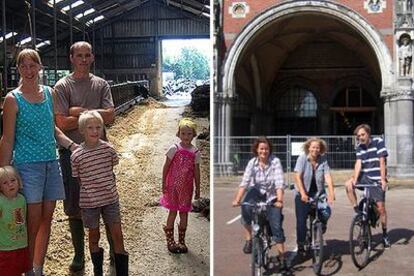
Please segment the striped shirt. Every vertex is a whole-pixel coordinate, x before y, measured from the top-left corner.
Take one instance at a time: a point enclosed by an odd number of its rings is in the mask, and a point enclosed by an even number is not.
[[[86,147],[84,143],[71,154],[72,176],[80,179],[80,199],[79,204],[80,208],[96,208],[112,204],[118,201],[119,197],[117,191],[113,169],[114,165],[118,164],[119,159],[117,154],[113,147],[108,143],[100,139],[99,145],[95,148],[91,149]]]
[[[386,147],[385,149],[385,144],[382,138],[377,137],[375,138],[371,138],[369,145],[363,144],[359,144],[356,151],[356,156],[357,160],[361,160],[361,173],[359,179],[367,178],[368,181],[376,182],[380,184],[381,177],[380,166],[380,158],[386,158],[388,155]]]
[[[267,194],[267,200],[271,200],[276,198],[276,189],[284,189],[284,176],[282,166],[279,159],[273,156],[270,156],[267,164],[264,168],[260,167],[259,162],[257,157],[253,158],[249,161],[244,173],[242,181],[240,185],[241,188],[253,187],[259,190],[263,194]]]

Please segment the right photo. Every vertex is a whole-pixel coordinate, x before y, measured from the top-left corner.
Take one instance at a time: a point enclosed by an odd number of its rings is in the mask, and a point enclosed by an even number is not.
[[[213,24],[214,46],[214,68],[213,85],[214,109],[213,170],[214,210],[213,275],[411,275],[414,265],[412,261],[414,224],[411,212],[414,200],[414,93],[412,63],[414,31],[413,4],[411,0],[388,1],[382,0],[348,1],[253,1],[215,0]]]

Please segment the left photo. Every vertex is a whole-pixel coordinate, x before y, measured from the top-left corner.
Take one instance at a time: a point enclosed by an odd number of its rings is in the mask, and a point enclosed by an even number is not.
[[[210,91],[211,45],[210,38],[210,3],[202,0],[167,1],[71,0],[16,1],[2,0],[0,4],[0,113],[0,275],[210,275]]]

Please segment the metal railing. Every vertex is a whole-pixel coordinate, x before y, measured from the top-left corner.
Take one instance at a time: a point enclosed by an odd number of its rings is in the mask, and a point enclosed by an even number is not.
[[[342,170],[349,170],[354,168],[356,152],[355,154],[356,144],[355,136],[317,136],[326,142],[328,148],[326,153],[329,165],[331,169]],[[267,138],[272,142],[273,148],[273,154],[280,159],[285,173],[287,173],[287,180],[286,184],[292,184],[291,173],[294,169],[298,157],[303,151],[303,144],[310,136],[295,136],[287,135],[285,136],[268,136]],[[254,156],[251,147],[257,136],[231,136],[229,137],[214,137],[214,149],[223,148],[224,143],[228,140],[230,160],[226,160],[232,164],[233,174],[242,174],[249,160]],[[220,162],[218,162],[218,153],[215,149],[214,156],[214,162],[215,166],[220,167]],[[374,138],[380,135],[373,135]]]

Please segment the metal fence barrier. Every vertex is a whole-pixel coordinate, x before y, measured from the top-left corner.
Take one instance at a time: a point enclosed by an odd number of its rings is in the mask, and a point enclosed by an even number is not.
[[[326,141],[328,149],[326,153],[329,165],[331,169],[344,170],[354,169],[355,160],[355,153],[356,143],[355,136],[317,136]],[[291,183],[292,179],[290,173],[294,171],[295,164],[298,157],[303,151],[303,144],[310,136],[294,136],[288,135],[286,136],[268,136],[267,138],[272,142],[273,148],[273,154],[279,158],[282,164],[284,170],[288,175],[287,183]],[[230,162],[232,162],[233,174],[242,174],[248,162],[254,156],[251,147],[257,136],[231,136],[229,137],[214,137],[214,148],[219,149],[225,142],[227,138],[229,142]],[[214,152],[214,161],[216,165],[219,165],[217,156],[218,152]],[[373,135],[373,137],[378,137],[378,135]]]
[[[354,136],[318,136],[327,142],[328,145],[327,156],[330,167],[334,169],[353,169],[355,158],[355,148],[356,144]],[[310,136],[288,136],[270,136],[266,137],[273,143],[273,154],[279,158],[285,171],[289,172],[293,170],[298,156],[302,153],[302,148],[303,144]],[[228,138],[230,142],[230,160],[233,164],[233,169],[235,173],[243,171],[246,166],[248,161],[254,156],[251,149],[251,146],[257,137],[249,136],[232,136]],[[220,144],[224,143],[224,137],[214,137],[215,148],[218,149]]]

